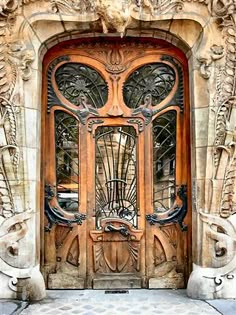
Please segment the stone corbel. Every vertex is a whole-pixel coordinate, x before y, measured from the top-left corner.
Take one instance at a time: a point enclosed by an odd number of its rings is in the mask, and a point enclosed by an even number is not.
[[[221,45],[213,45],[210,49],[210,54],[207,56],[199,56],[197,59],[200,65],[199,69],[200,71],[201,76],[205,79],[209,79],[211,74],[211,67],[213,63],[220,59],[224,56],[224,47]]]
[[[9,49],[8,52],[9,58],[15,63],[19,70],[22,78],[24,80],[29,80],[30,77],[32,73],[32,71],[30,67],[31,63],[34,61],[35,55],[33,49],[28,49],[23,42],[19,41],[13,41],[8,44]]]
[[[106,35],[109,31],[115,31],[119,33],[120,33],[121,37],[123,37],[125,30],[131,21],[131,18],[128,3],[125,7],[122,3],[119,2],[110,4],[108,1],[101,0],[97,0],[97,2],[95,6],[95,12],[100,18],[102,25],[103,31]]]
[[[39,271],[39,267],[37,266],[33,267],[33,266],[22,268],[17,268],[12,265],[12,259],[19,259],[21,255],[21,250],[19,247],[19,241],[24,238],[27,232],[28,232],[27,221],[32,218],[33,213],[29,211],[24,211],[26,212],[19,213],[3,221],[0,226],[0,272],[9,277],[8,285],[10,290],[17,293],[17,297],[24,300],[29,299],[33,299],[35,300],[43,298],[45,295],[45,287],[43,279]]]
[[[191,274],[188,282],[187,293],[189,297],[201,299],[230,298],[235,297],[236,283],[236,257],[235,253],[236,247],[236,235],[235,224],[236,218],[232,216],[228,219],[223,219],[217,216],[208,214],[201,212],[200,217],[201,221],[207,226],[206,230],[207,236],[215,245],[214,247],[210,246],[207,251],[211,257],[216,257],[216,258],[221,266],[216,268],[205,268],[194,264],[194,268]],[[227,258],[224,260],[221,258],[223,257]]]

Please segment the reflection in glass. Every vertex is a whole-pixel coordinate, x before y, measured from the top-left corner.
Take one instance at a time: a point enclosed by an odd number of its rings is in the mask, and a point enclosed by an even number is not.
[[[78,148],[78,123],[76,119],[68,114],[62,111],[56,111],[55,116],[55,133],[56,155],[56,167],[57,189],[57,197],[60,207],[68,211],[78,212],[78,199],[79,177],[79,171]]]
[[[175,199],[175,177],[176,155],[176,111],[169,111],[154,120],[153,125],[153,165],[154,199],[154,212],[164,212],[172,207],[174,203]]]
[[[96,203],[96,228],[100,229],[100,220],[103,218],[118,218],[123,219],[132,223],[135,228],[137,225],[137,212],[136,189],[136,183],[137,179],[136,175],[137,171],[136,166],[136,133],[134,127],[98,127],[96,131]]]

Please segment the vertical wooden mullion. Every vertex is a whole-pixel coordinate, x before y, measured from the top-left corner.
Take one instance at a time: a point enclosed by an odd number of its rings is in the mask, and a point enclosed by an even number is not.
[[[87,288],[92,288],[93,282],[92,284],[94,274],[93,249],[93,244],[92,240],[90,236],[90,231],[95,229],[95,212],[94,214],[95,206],[96,183],[95,180],[95,161],[96,157],[95,156],[95,130],[94,130],[90,134],[87,130],[87,157],[86,161],[87,165],[87,171],[86,175],[87,179],[87,225],[87,240],[86,238],[87,244]]]
[[[145,217],[146,213],[145,196],[145,172],[144,168],[145,162],[145,133],[143,132],[139,134],[137,132],[137,142],[136,146],[137,154],[137,159],[136,164],[138,169],[137,170],[136,180],[137,182],[137,203],[139,207],[138,227],[139,230],[145,231]],[[146,241],[145,236],[145,232],[141,240],[141,252],[140,256],[141,262],[141,266],[140,270],[141,276],[144,280],[145,274],[145,267],[146,263],[145,246]]]
[[[86,145],[87,147],[86,138],[86,129],[83,125],[79,124],[79,135],[78,139],[79,149],[78,155],[79,165],[79,186],[78,190],[79,196],[79,207],[78,211],[82,214],[84,214],[87,216],[87,180],[86,176],[87,172],[87,165],[86,161],[87,155]],[[77,227],[78,231],[80,248],[79,247],[80,257],[79,272],[79,276],[84,279],[84,284],[86,288],[86,275],[87,253],[86,247],[87,229],[87,218],[86,218],[81,226]]]
[[[144,162],[145,178],[145,206],[146,214],[150,214],[153,213],[153,187],[154,183],[153,176],[153,144],[152,127],[152,123],[145,127],[145,143],[144,147],[145,153],[145,164]],[[146,242],[145,246],[146,256],[146,273],[147,281],[152,276],[153,270],[153,251],[154,231],[157,227],[150,225],[147,221],[145,216],[145,236]]]
[[[55,151],[55,112],[53,109],[50,113],[46,113],[46,125],[47,135],[45,141],[45,147],[46,145],[45,152],[45,184],[54,187],[56,186],[56,182]],[[56,258],[55,235],[55,230],[56,226],[54,225],[50,231],[44,232],[45,249],[44,253],[45,263],[46,272],[51,273],[55,272],[56,266]]]

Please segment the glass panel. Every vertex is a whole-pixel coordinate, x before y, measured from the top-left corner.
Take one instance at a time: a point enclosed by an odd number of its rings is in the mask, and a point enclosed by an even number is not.
[[[55,116],[55,132],[56,154],[56,167],[57,189],[57,196],[59,204],[62,208],[68,211],[78,212],[78,199],[79,177],[79,171],[78,148],[78,123],[76,119],[68,114],[62,111],[56,111]]]
[[[65,98],[73,104],[78,106],[83,105],[89,106],[95,108],[99,108],[103,106],[106,102],[108,97],[108,90],[107,85],[105,81],[99,73],[95,70],[85,65],[77,63],[66,63],[57,69],[55,76],[55,79],[59,90]]]
[[[153,125],[153,166],[154,200],[154,212],[164,212],[172,207],[175,200],[175,178],[176,156],[176,111],[169,111],[154,120]]]
[[[103,218],[120,218],[132,223],[134,227],[137,227],[137,211],[136,188],[137,175],[136,162],[136,133],[134,127],[99,127],[96,131],[96,228],[100,228],[100,220]]]
[[[152,98],[152,105],[154,106],[158,104],[167,97],[173,88],[175,83],[176,77],[174,70],[168,65],[163,63],[151,63],[153,64],[148,64],[141,67],[136,70],[130,75],[125,83],[124,88],[124,100],[126,105],[131,108],[137,108],[145,103],[145,97],[151,94]]]

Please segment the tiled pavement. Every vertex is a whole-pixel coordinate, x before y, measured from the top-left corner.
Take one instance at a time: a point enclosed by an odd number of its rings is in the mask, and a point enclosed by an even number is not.
[[[128,290],[127,293],[111,293],[111,292],[86,290],[87,291],[48,291],[48,297],[44,301],[31,305],[20,313],[22,315],[36,315],[40,314],[51,315],[71,314],[90,315],[100,314],[107,315],[121,315],[156,314],[166,314],[197,315],[201,314],[216,315],[220,313],[207,303],[203,301],[192,300],[187,297],[184,290]]]
[[[71,315],[75,314],[82,315],[93,315],[97,314],[108,315],[153,315],[151,314],[160,315],[179,315],[217,315],[221,314],[226,315],[236,315],[236,300],[218,300],[208,301],[194,300],[187,297],[185,290],[129,290],[125,293],[114,293],[110,292],[106,293],[102,290],[53,290],[47,292],[47,298],[40,302],[28,304],[24,302],[11,301],[0,303],[0,315],[62,315]]]

